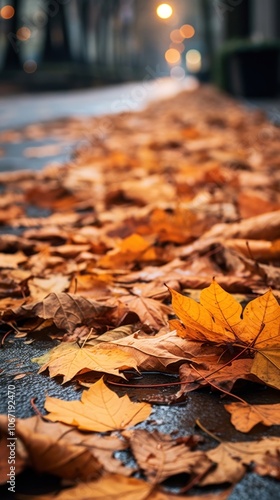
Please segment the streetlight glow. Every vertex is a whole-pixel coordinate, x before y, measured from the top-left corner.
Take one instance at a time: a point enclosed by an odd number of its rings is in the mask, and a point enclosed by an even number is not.
[[[162,19],[166,19],[170,18],[173,12],[173,11],[172,7],[168,4],[166,3],[165,3],[158,5],[158,6],[156,10],[158,17],[160,17]]]
[[[180,52],[172,47],[165,52],[165,60],[170,64],[176,64],[180,62],[181,58]]]
[[[194,49],[190,49],[186,54],[186,65],[188,70],[194,73],[200,71],[201,69],[202,63],[202,59],[201,54],[198,50]]]

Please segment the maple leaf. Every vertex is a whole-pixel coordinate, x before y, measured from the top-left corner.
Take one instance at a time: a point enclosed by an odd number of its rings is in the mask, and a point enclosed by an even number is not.
[[[115,430],[123,429],[130,426],[133,426],[147,418],[151,412],[151,406],[146,403],[133,403],[127,395],[120,398],[106,386],[102,379],[92,385],[88,391],[83,391],[81,401],[64,401],[57,398],[49,397],[46,398],[45,406],[46,410],[50,412],[46,418],[52,421],[58,421],[75,426],[83,430],[89,430],[99,432],[105,432]]]
[[[242,403],[233,403],[224,405],[225,409],[231,414],[231,422],[237,430],[245,433],[250,431],[253,427],[259,423],[261,423],[266,426],[276,425],[280,425],[280,404],[276,404],[262,405],[261,404],[255,405],[246,404],[241,402]]]
[[[243,319],[241,319],[242,307],[231,295],[224,290],[213,280],[212,284],[201,292],[200,300],[200,304],[188,297],[183,296],[174,290],[170,289],[172,296],[172,305],[175,312],[181,321],[195,331],[195,336],[194,340],[206,340],[217,343],[220,342],[239,342],[254,348],[273,346],[277,346],[280,340],[280,307],[276,299],[270,291],[266,292],[264,295],[253,300],[246,306],[243,312]],[[190,334],[185,335],[190,338]]]
[[[217,464],[216,468],[213,472],[209,472],[206,477],[200,481],[200,485],[208,485],[228,482],[235,483],[239,481],[244,475],[248,467],[253,463],[255,467],[262,462],[267,453],[275,454],[279,450],[280,444],[280,438],[274,437],[271,438],[264,438],[258,441],[236,442],[224,442],[215,448],[206,452],[208,458]]]
[[[230,294],[226,292],[213,280],[212,284],[201,292],[200,304],[190,298],[186,297],[171,289],[173,309],[182,322],[183,326],[178,325],[177,332],[179,336],[187,339],[235,346],[246,349],[253,349],[254,353],[259,352],[259,356],[256,355],[251,374],[257,375],[258,379],[274,387],[279,387],[279,363],[274,362],[279,359],[279,352],[280,330],[280,307],[276,299],[270,291],[248,303],[243,312],[243,317],[241,319],[242,307]]]
[[[38,373],[40,373],[49,368],[50,377],[54,377],[58,375],[63,375],[63,383],[67,382],[73,378],[76,374],[85,369],[94,371],[122,376],[119,370],[123,370],[129,368],[137,368],[136,360],[129,354],[117,348],[112,349],[109,345],[93,346],[86,346],[81,347],[76,343],[61,343],[43,356],[38,358],[33,358],[33,362],[43,363]]]
[[[162,434],[156,431],[150,433],[145,430],[137,430],[132,433],[130,440],[131,448],[135,458],[149,480],[153,483],[159,483],[173,475],[185,472],[190,474],[205,471],[210,467],[211,463],[203,451],[193,451],[184,443],[178,443],[178,440],[173,440],[170,436]]]

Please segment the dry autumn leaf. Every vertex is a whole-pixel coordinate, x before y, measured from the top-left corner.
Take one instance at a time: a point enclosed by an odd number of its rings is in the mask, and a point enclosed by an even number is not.
[[[137,430],[132,433],[130,440],[131,448],[135,458],[141,469],[145,474],[149,481],[153,483],[159,483],[171,476],[182,473],[195,474],[200,474],[208,470],[212,463],[207,457],[204,451],[192,451],[187,443],[181,443],[167,435],[164,435],[156,431],[150,433],[145,430]]]
[[[280,307],[270,290],[262,296],[251,301],[245,308],[243,312],[243,318],[241,318],[242,308],[240,304],[228,293],[224,290],[213,280],[212,284],[201,292],[200,304],[190,298],[186,297],[171,289],[173,309],[183,324],[191,327],[194,331],[194,340],[208,341],[217,343],[221,342],[228,343],[240,343],[245,346],[257,348],[272,347],[278,345],[280,338]],[[191,338],[189,333],[186,338]]]
[[[208,473],[206,477],[201,480],[200,484],[204,486],[206,485],[223,483],[228,482],[235,483],[241,480],[245,473],[248,467],[253,463],[255,467],[260,463],[261,463],[268,452],[274,454],[279,452],[280,442],[280,438],[276,437],[264,438],[258,441],[236,442],[223,442],[218,447],[206,452],[208,458],[218,464],[215,470]]]
[[[246,404],[241,402],[239,403],[233,403],[224,405],[225,409],[231,414],[231,422],[237,430],[247,433],[256,425],[260,423],[266,426],[276,425],[280,425],[280,404],[259,405],[254,405]]]
[[[280,369],[280,349],[260,349],[255,355],[251,370],[251,373],[255,375],[265,383],[280,390],[280,379],[279,375]]]
[[[250,350],[255,353],[255,358],[250,367],[251,379],[255,376],[261,381],[275,388],[279,388],[279,352],[280,328],[280,307],[276,299],[270,291],[248,303],[243,312],[240,304],[228,293],[224,290],[213,280],[212,284],[201,292],[200,304],[190,298],[186,297],[171,289],[173,309],[184,325],[178,324],[177,331],[178,335],[189,340],[198,340],[215,344],[229,345],[243,350],[244,355],[251,357]],[[244,378],[244,371],[242,367],[240,373],[236,372],[234,379]],[[222,363],[219,367],[212,367],[216,371],[224,371]],[[211,369],[208,374],[204,373],[210,383]],[[231,367],[238,365],[235,360]],[[245,378],[250,379],[247,373]],[[239,361],[244,364],[244,359]],[[176,326],[173,321],[172,326]]]
[[[41,301],[25,305],[13,311],[13,316],[24,317],[38,317],[44,319],[51,319],[57,327],[64,330],[68,333],[72,333],[78,325],[86,325],[90,327],[97,326],[101,322],[105,320],[109,321],[114,310],[114,306],[109,306],[93,301],[88,300],[80,296],[66,293],[51,293]],[[7,311],[6,316],[10,316],[9,311]]]
[[[158,330],[167,323],[167,317],[171,312],[171,308],[163,303],[152,298],[132,295],[123,295],[119,300],[127,307],[129,311],[137,314],[142,323],[146,324],[157,331]]]
[[[98,460],[86,446],[82,446],[79,442],[72,443],[63,437],[69,432],[69,427],[60,425],[56,427],[43,421],[37,417],[32,417],[31,419],[23,420],[17,419],[16,423],[17,435],[17,448],[18,452],[17,461],[20,467],[17,473],[21,471],[23,465],[30,466],[36,470],[42,472],[46,472],[71,480],[75,479],[86,480],[90,478],[96,478],[101,473],[102,467]],[[0,426],[1,432],[5,437],[8,427],[8,421],[6,415],[0,415]],[[7,439],[2,439],[3,446],[7,448]]]
[[[116,375],[120,375],[120,370],[131,368],[137,368],[137,362],[130,354],[125,352],[118,348],[103,344],[99,346],[86,346],[81,347],[76,343],[62,343],[40,358],[34,358],[32,362],[44,363],[39,370],[39,374],[48,368],[51,378],[59,375],[63,375],[63,383],[67,382],[82,370],[89,370]]]
[[[112,341],[111,344],[120,348],[129,354],[136,360],[138,369],[148,371],[150,370],[165,371],[168,366],[175,363],[179,364],[189,359],[191,360],[197,353],[197,345],[187,341],[177,336],[175,330],[164,334],[159,334],[152,337],[142,336],[139,334],[130,335],[122,339]]]
[[[86,430],[100,432],[106,432],[114,430],[118,430],[133,426],[147,418],[151,412],[151,406],[146,403],[133,403],[127,395],[120,398],[106,386],[101,378],[87,391],[83,391],[81,401],[64,401],[57,398],[47,397],[45,404],[46,411],[50,412],[46,418],[54,422],[59,421],[76,427],[82,430]]]

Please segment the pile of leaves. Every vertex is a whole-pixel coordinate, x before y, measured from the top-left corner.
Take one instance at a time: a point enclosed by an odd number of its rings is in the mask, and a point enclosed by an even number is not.
[[[190,391],[207,387],[232,397],[234,402],[224,405],[236,430],[247,433],[257,424],[280,425],[280,405],[251,405],[232,392],[240,379],[280,390],[280,309],[278,304],[280,279],[280,216],[279,175],[280,131],[259,112],[249,112],[211,88],[204,87],[152,105],[141,113],[126,113],[106,118],[108,125],[100,137],[104,117],[52,124],[52,133],[61,139],[87,137],[87,144],[80,147],[66,165],[49,165],[40,172],[25,171],[0,174],[1,187],[0,216],[3,232],[0,242],[0,308],[3,345],[11,331],[19,338],[29,336],[36,341],[46,335],[54,340],[55,347],[35,362],[52,377],[63,376],[62,383],[73,380],[87,387],[76,402],[47,396],[45,404],[46,415],[17,420],[17,473],[29,465],[38,471],[52,473],[67,481],[69,487],[54,497],[63,500],[75,498],[116,498],[162,500],[174,497],[162,488],[168,478],[181,473],[187,474],[186,484],[175,498],[194,487],[238,482],[248,470],[280,479],[280,439],[276,437],[235,443],[223,442],[211,450],[202,450],[200,437],[196,435],[176,437],[134,427],[150,418],[152,402],[131,400],[127,395],[120,397],[112,390],[113,384],[149,371],[180,374],[180,388],[169,400],[158,398],[164,405],[183,402]],[[16,133],[6,132],[0,139],[14,141],[36,134],[40,137],[50,133],[50,125],[38,125]],[[2,438],[0,449],[5,459],[7,416],[0,418]],[[133,467],[126,467],[116,453],[127,449],[133,457]],[[227,499],[230,490],[224,490],[207,498]],[[34,208],[45,217],[34,217]]]

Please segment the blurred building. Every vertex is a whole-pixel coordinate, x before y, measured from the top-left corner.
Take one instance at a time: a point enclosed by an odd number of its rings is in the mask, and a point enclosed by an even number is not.
[[[156,11],[161,2],[157,0],[0,0],[0,80],[4,82],[32,87],[62,88],[158,77],[169,75],[179,79],[190,74],[205,80],[212,78],[216,60],[225,41],[236,39],[242,40],[275,41],[280,37],[280,2],[276,0],[193,0],[171,0],[163,3],[163,16]],[[168,5],[172,13],[168,15]]]

